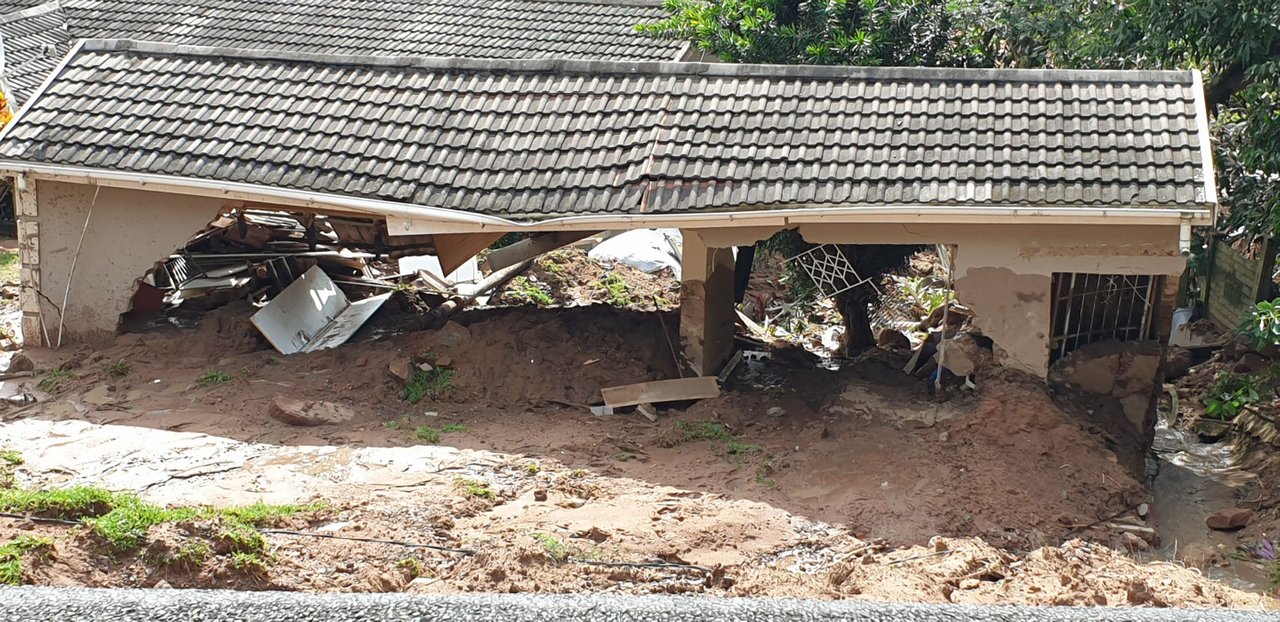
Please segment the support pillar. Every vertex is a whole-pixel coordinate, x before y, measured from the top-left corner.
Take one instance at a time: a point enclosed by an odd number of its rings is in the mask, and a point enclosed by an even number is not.
[[[20,285],[19,300],[22,314],[20,327],[24,347],[37,347],[49,345],[44,338],[46,331],[42,329],[43,305],[39,296],[41,284],[39,223],[37,217],[36,180],[23,175],[13,177],[14,189],[13,193],[18,235],[20,267]]]
[[[732,354],[735,325],[734,298],[735,263],[732,249],[708,247],[695,230],[683,230],[680,343],[683,356],[690,370],[697,375],[717,375]]]

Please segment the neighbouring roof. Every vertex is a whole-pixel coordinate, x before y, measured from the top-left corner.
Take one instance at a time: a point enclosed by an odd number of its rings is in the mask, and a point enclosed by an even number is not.
[[[0,139],[0,168],[14,170],[35,163],[250,184],[532,220],[564,215],[654,213],[826,206],[981,205],[1208,209],[1215,201],[1201,88],[1195,72],[992,70],[771,66],[718,64],[319,57],[177,47],[122,41],[86,41]]]
[[[483,58],[561,58],[615,60],[678,60],[686,46],[684,42],[647,36],[635,31],[636,24],[655,21],[665,15],[656,0],[327,0],[59,0],[33,8],[35,1],[0,0],[0,14],[26,9],[25,13],[41,10],[39,19],[0,21],[0,30],[9,56],[21,58],[5,67],[6,74],[21,74],[12,80],[18,100],[26,100],[25,83],[42,81],[51,66],[42,73],[22,63],[35,56],[9,50],[10,41],[31,37],[34,31],[55,27],[75,38],[122,38],[178,44],[330,54],[440,56]]]
[[[67,16],[58,2],[52,2],[15,12],[0,15],[0,53],[3,59],[2,69],[9,95],[20,103],[27,99],[66,55],[71,45],[71,36],[67,29]]]

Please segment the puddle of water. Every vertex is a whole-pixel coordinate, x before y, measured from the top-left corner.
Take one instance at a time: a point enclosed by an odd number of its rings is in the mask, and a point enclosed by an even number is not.
[[[1208,517],[1219,510],[1235,506],[1238,489],[1253,476],[1231,465],[1231,445],[1227,443],[1205,444],[1199,442],[1195,434],[1171,428],[1162,413],[1157,425],[1153,449],[1158,458],[1158,472],[1153,483],[1149,522],[1161,536],[1162,548],[1149,555],[1147,561],[1181,559],[1189,549],[1209,547],[1230,554],[1240,544],[1234,534],[1209,530],[1205,522]],[[1202,568],[1206,576],[1239,589],[1258,592],[1265,591],[1269,585],[1266,572],[1256,565],[1232,559],[1229,566]]]

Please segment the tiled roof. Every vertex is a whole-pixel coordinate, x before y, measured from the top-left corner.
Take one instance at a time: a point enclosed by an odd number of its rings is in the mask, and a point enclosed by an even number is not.
[[[4,78],[9,90],[9,96],[20,103],[26,100],[64,57],[70,48],[71,38],[66,27],[67,16],[58,2],[52,2],[0,16],[0,44],[4,58]]]
[[[664,16],[659,2],[652,0],[65,0],[72,32],[76,37],[121,38],[190,45],[280,50],[327,54],[445,56],[484,58],[567,58],[613,60],[676,60],[684,46],[683,42],[657,39],[635,32],[635,26]]]
[[[43,163],[243,183],[529,219],[558,215],[676,212],[816,206],[941,205],[1172,207],[1202,209],[1212,204],[1201,129],[1204,113],[1197,75],[1189,72],[1087,72],[771,66],[711,64],[309,57],[183,48],[118,41],[88,41],[0,141],[0,168],[20,168],[16,163]]]

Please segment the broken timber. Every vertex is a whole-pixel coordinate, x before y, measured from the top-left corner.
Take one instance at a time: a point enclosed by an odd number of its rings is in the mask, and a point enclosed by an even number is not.
[[[696,377],[656,381],[606,388],[601,391],[605,404],[613,408],[643,404],[650,404],[677,401],[712,398],[720,396],[720,389],[716,377],[711,376]]]

